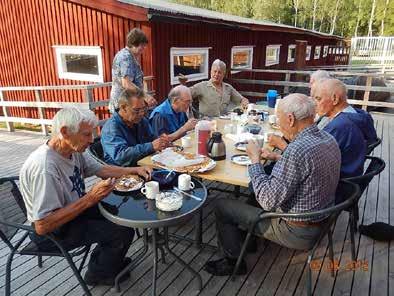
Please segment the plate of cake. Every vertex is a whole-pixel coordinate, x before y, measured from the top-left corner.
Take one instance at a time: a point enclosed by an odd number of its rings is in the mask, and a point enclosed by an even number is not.
[[[138,190],[143,186],[144,182],[144,181],[140,176],[136,175],[125,175],[116,180],[115,185],[115,189],[113,190],[120,192],[129,192]]]
[[[154,164],[160,167],[176,171],[176,172],[185,173],[205,172],[213,169],[216,165],[215,161],[206,156],[198,155],[188,152],[180,151],[176,151],[167,148],[159,153],[152,156],[152,160]]]

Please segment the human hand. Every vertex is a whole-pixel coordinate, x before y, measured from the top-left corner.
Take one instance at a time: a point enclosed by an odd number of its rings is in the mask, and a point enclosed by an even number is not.
[[[268,135],[268,144],[279,149],[283,151],[287,146],[287,144],[285,140],[281,137],[277,135],[273,134],[269,134],[271,135]]]
[[[276,153],[269,151],[268,149],[262,148],[260,152],[261,159],[262,158],[269,160],[276,161],[280,158],[280,155]]]
[[[140,176],[142,177],[147,181],[149,181],[151,178],[152,168],[144,166],[142,167],[138,167],[134,168],[136,173]]]
[[[158,138],[156,139],[152,142],[153,148],[156,151],[160,151],[170,146],[171,144],[171,142],[168,136],[169,135],[163,134]]]
[[[247,145],[246,147],[246,151],[252,163],[259,163],[260,161],[260,148],[257,142],[253,140],[249,140]]]
[[[240,103],[242,108],[245,109],[246,109],[249,103],[248,99],[244,98],[240,101],[242,102]]]
[[[197,124],[198,120],[194,118],[190,118],[183,126],[185,132],[189,131],[195,128],[196,124]]]
[[[146,98],[144,99],[149,108],[153,107],[157,105],[157,103],[156,99],[152,96],[148,94],[144,97]]]
[[[102,180],[93,185],[93,186],[89,192],[88,193],[90,197],[91,195],[91,200],[95,203],[99,202],[101,200],[106,197],[109,193],[111,193],[114,188],[115,178],[109,178],[105,180]]]
[[[186,85],[186,84],[188,80],[188,78],[182,74],[179,74],[178,78],[178,82],[179,81],[181,85]]]

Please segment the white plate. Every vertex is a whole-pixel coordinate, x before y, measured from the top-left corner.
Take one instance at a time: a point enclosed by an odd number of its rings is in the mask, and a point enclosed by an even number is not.
[[[236,164],[245,166],[250,165],[251,165],[251,161],[249,157],[250,156],[244,155],[234,155],[233,157],[232,155],[231,161]]]
[[[246,148],[247,144],[238,144],[239,142],[234,145],[237,150],[245,152],[246,150]]]
[[[208,171],[209,171],[216,167],[216,163],[215,161],[211,159],[208,165],[204,168],[199,169],[198,172],[202,173]]]
[[[220,115],[219,118],[224,120],[228,120],[231,119],[230,115]]]
[[[141,189],[144,183],[143,179],[142,181],[134,186],[134,187],[126,189],[117,189],[115,186],[114,191],[123,192],[130,192],[135,191]]]

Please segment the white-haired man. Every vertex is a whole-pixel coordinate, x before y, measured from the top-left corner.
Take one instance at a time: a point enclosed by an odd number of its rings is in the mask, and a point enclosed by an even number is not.
[[[317,70],[310,75],[309,85],[310,89],[310,96],[314,97],[313,96],[313,94],[315,90],[315,86],[318,81],[331,78],[330,74],[327,71],[323,70]]]
[[[240,253],[242,241],[240,228],[247,229],[254,218],[263,211],[278,211],[288,213],[299,213],[324,209],[334,204],[336,187],[339,179],[340,163],[340,151],[334,138],[326,132],[320,130],[314,125],[315,107],[314,101],[302,94],[292,94],[282,99],[278,106],[278,123],[283,134],[290,143],[274,167],[270,176],[266,174],[260,161],[262,156],[266,156],[266,151],[261,149],[253,142],[248,142],[247,151],[252,163],[249,168],[249,173],[256,198],[261,208],[245,204],[237,200],[221,199],[215,207],[215,212],[217,223],[218,241],[224,256],[222,259],[208,262],[204,269],[213,275],[228,275],[232,273],[236,261]],[[318,219],[280,219],[264,220],[257,225],[254,234],[265,238],[284,246],[296,249],[305,249],[311,247],[315,242],[325,224],[325,216]],[[238,274],[246,274],[246,263],[242,262]]]
[[[104,218],[98,210],[97,203],[108,195],[114,189],[114,178],[127,174],[138,174],[149,180],[151,169],[142,167],[138,168],[125,168],[100,164],[84,152],[93,141],[93,131],[98,124],[98,120],[92,111],[81,111],[75,108],[67,108],[59,111],[53,118],[52,133],[51,139],[33,152],[24,163],[20,172],[20,185],[27,212],[28,220],[33,223],[37,234],[31,235],[31,239],[43,250],[54,248],[53,244],[40,235],[51,233],[65,245],[68,250],[82,245],[98,243],[91,255],[85,280],[88,285],[113,285],[115,276],[131,260],[125,256],[133,239],[134,233],[133,229],[116,225]],[[104,179],[98,182],[88,191],[85,190],[84,178],[94,175]]]
[[[188,110],[192,101],[190,89],[183,85],[179,85],[170,90],[167,99],[153,110],[149,118],[152,129],[155,136],[158,137],[163,134],[168,134],[170,141],[176,140],[183,136],[186,132],[192,130],[198,121],[194,118],[188,119],[186,113]]]
[[[226,64],[217,58],[212,64],[211,69],[211,76],[210,80],[197,83],[191,87],[192,98],[199,101],[199,113],[206,116],[218,116],[227,113],[231,106],[229,104],[246,106],[250,101],[244,97],[229,84],[223,82],[226,71]]]

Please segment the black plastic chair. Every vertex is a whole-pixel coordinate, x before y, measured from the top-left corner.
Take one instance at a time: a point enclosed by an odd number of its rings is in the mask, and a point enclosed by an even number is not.
[[[355,204],[352,210],[355,220],[353,226],[354,232],[357,228],[357,222],[359,219],[358,202],[366,188],[367,188],[373,177],[379,174],[384,170],[385,166],[385,161],[380,158],[373,156],[366,156],[366,161],[370,161],[363,175],[355,177],[343,178],[343,180],[349,181],[358,185],[359,185],[360,191],[359,195]]]
[[[90,248],[90,244],[68,252],[60,242],[51,234],[43,235],[43,237],[47,238],[54,244],[53,248],[46,250],[41,249],[33,242],[26,241],[30,233],[35,233],[34,228],[26,223],[27,220],[26,209],[22,196],[17,185],[18,177],[6,177],[0,179],[0,198],[1,202],[0,215],[0,237],[9,248],[10,252],[7,261],[5,283],[5,296],[11,295],[11,267],[14,254],[34,256],[38,256],[38,266],[42,268],[42,256],[49,256],[64,257],[72,269],[74,274],[87,296],[91,294],[81,275],[81,271],[88,255]],[[72,257],[84,255],[78,269],[72,259]]]
[[[369,144],[367,147],[366,155],[370,155],[375,148],[381,144],[382,140],[379,138],[377,138],[375,142]]]
[[[94,159],[103,164],[105,164],[104,158],[104,154],[103,149],[101,142],[101,137],[97,137],[93,140],[95,141],[88,147],[88,152]]]
[[[307,295],[312,295],[312,274],[310,265],[315,252],[321,241],[327,234],[328,238],[329,256],[332,263],[334,259],[332,236],[332,232],[331,228],[342,211],[352,206],[356,200],[359,193],[359,188],[356,184],[346,181],[341,180],[338,185],[337,192],[341,192],[341,195],[348,197],[343,203],[330,207],[326,209],[312,212],[302,213],[288,213],[266,212],[260,214],[249,227],[247,235],[242,246],[240,256],[239,256],[235,267],[232,274],[231,279],[233,280],[246,252],[247,246],[257,224],[265,219],[296,218],[312,218],[316,217],[327,216],[325,225],[319,237],[314,245],[311,249],[307,250],[309,253],[307,260],[308,269],[307,274]],[[331,269],[331,275],[334,276],[334,269]]]

